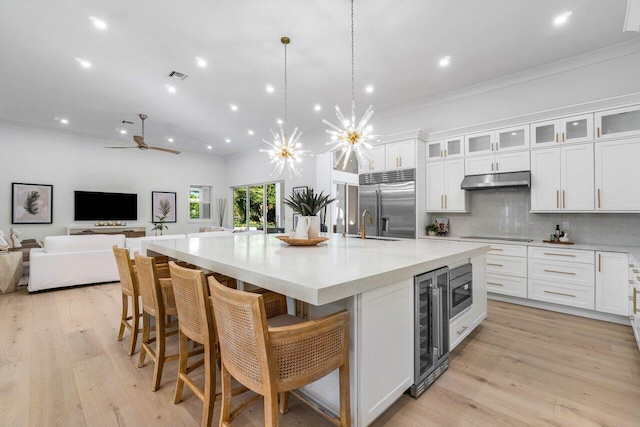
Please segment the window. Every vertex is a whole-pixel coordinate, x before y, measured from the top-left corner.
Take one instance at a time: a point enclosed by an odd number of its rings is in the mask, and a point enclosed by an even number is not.
[[[211,186],[201,186],[191,185],[189,189],[189,214],[190,219],[196,219],[211,220]]]
[[[233,188],[234,199],[233,197],[234,229],[239,230],[266,230],[267,233],[274,233],[285,232],[282,223],[283,218],[282,215],[283,210],[282,203],[282,191],[284,187],[283,182],[270,183],[238,187]]]

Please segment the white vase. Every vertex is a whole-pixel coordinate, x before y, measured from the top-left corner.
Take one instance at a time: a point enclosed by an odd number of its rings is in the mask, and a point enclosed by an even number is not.
[[[319,237],[320,229],[320,217],[316,215],[315,216],[311,216],[305,217],[309,219],[310,227],[309,225],[308,238],[311,239],[315,239]]]

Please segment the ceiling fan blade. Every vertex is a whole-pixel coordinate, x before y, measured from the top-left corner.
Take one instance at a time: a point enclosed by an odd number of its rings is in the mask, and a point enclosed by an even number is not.
[[[133,135],[133,139],[138,145],[138,146],[142,147],[144,144],[144,137],[142,136],[135,135],[134,137]]]
[[[164,148],[156,147],[147,145],[147,148],[156,150],[163,151],[175,154],[179,154],[181,153],[180,151]]]
[[[110,147],[105,147],[103,148],[116,149],[125,149],[138,148],[140,147],[127,146],[129,147],[112,146]]]

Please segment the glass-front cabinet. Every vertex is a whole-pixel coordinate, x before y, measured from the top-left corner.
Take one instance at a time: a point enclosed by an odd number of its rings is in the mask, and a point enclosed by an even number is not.
[[[597,112],[595,114],[596,139],[604,139],[633,136],[640,134],[640,105],[615,109]]]
[[[531,148],[538,148],[563,144],[593,141],[593,114],[575,116],[535,123],[531,125]]]
[[[447,158],[456,158],[464,156],[464,136],[458,136],[449,138],[427,142],[427,161],[440,160]]]
[[[465,135],[465,149],[467,155],[476,155],[487,154],[493,152],[521,150],[529,148],[529,124],[519,126],[472,134]]]

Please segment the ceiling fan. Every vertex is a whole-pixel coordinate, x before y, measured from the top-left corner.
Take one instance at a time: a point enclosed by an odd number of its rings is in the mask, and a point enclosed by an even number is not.
[[[139,116],[142,121],[142,136],[135,135],[133,138],[137,145],[137,147],[104,147],[106,148],[123,149],[134,148],[138,148],[142,150],[152,149],[154,150],[163,151],[175,154],[180,154],[180,151],[165,148],[150,146],[144,142],[144,122],[148,116],[144,114],[139,114]]]

